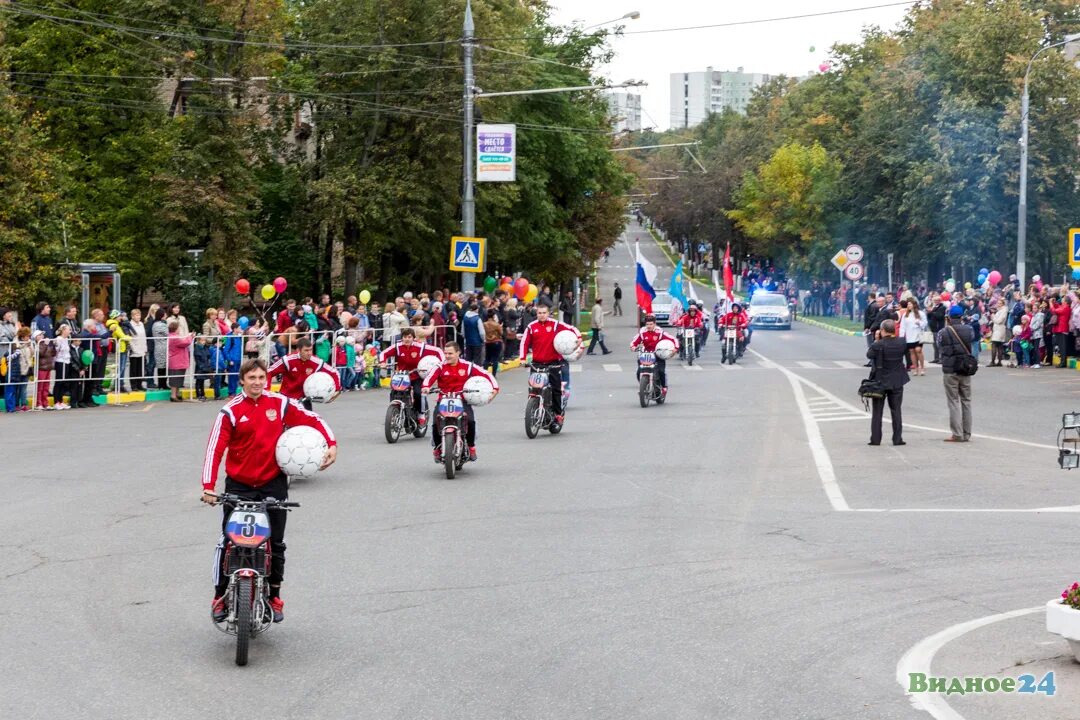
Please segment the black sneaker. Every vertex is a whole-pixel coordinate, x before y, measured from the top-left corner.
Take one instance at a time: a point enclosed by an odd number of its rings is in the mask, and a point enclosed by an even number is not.
[[[213,598],[211,611],[212,615],[212,620],[216,623],[220,623],[226,620],[228,613],[224,595]]]

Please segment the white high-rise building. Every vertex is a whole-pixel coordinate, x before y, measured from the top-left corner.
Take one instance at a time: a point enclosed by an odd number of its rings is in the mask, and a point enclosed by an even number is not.
[[[727,107],[743,114],[755,89],[770,80],[773,76],[761,73],[746,73],[741,66],[735,71],[715,71],[710,67],[703,72],[671,73],[670,78],[670,123],[672,127],[686,128],[702,123],[708,113],[720,113]]]
[[[612,124],[614,132],[622,132],[626,131],[635,132],[642,130],[641,109],[641,95],[622,92],[610,92],[608,96],[609,109],[613,119]]]

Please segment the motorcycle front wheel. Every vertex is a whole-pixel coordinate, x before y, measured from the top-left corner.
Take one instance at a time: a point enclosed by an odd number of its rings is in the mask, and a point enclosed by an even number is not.
[[[536,438],[539,432],[541,423],[540,416],[542,411],[540,407],[540,397],[533,396],[528,399],[525,412],[525,429],[527,437],[530,439]]]
[[[456,443],[456,434],[453,432],[444,432],[442,441],[443,443],[443,459],[444,467],[447,479],[454,479],[457,470]]]
[[[390,444],[395,444],[401,435],[402,429],[402,424],[400,415],[402,412],[402,408],[394,403],[387,407],[384,424],[384,430],[386,441]]]
[[[428,427],[431,423],[431,419],[427,417],[427,422],[421,427],[418,422],[416,428],[413,432],[413,436],[418,439],[425,437],[428,431]]]
[[[235,662],[239,666],[245,666],[248,661],[248,653],[252,622],[253,582],[251,578],[239,578],[235,590],[235,611],[237,638]]]
[[[651,400],[652,390],[647,376],[643,375],[639,381],[639,401],[642,408],[647,408]]]

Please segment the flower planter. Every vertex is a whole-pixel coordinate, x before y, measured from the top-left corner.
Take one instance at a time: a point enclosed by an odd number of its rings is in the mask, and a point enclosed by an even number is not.
[[[1062,603],[1060,599],[1056,599],[1047,603],[1046,610],[1046,627],[1049,632],[1060,635],[1067,640],[1076,660],[1080,663],[1080,611]]]

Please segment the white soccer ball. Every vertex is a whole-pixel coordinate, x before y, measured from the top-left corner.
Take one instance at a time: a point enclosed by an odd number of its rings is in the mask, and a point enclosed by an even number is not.
[[[424,356],[419,360],[417,367],[417,371],[421,378],[425,378],[436,368],[441,364],[437,357],[431,356]]]
[[[581,359],[586,351],[584,344],[579,344],[576,350],[571,354],[565,357],[569,361],[576,361]]]
[[[553,343],[555,350],[565,357],[573,354],[578,348],[581,342],[576,334],[570,330],[562,330],[555,335]]]
[[[670,358],[676,353],[676,346],[671,340],[663,339],[656,343],[654,353],[657,358],[665,360]]]
[[[319,372],[315,372],[305,379],[303,386],[304,395],[315,402],[325,403],[330,401],[334,396],[336,392],[335,384],[333,380],[327,373]]]
[[[473,377],[466,381],[463,387],[462,396],[470,405],[477,406],[484,406],[491,402],[494,395],[494,389],[492,385],[486,378],[480,377]]]
[[[314,428],[303,426],[288,428],[279,438],[275,450],[275,457],[280,469],[289,477],[312,478],[319,471],[329,446],[322,434]]]

